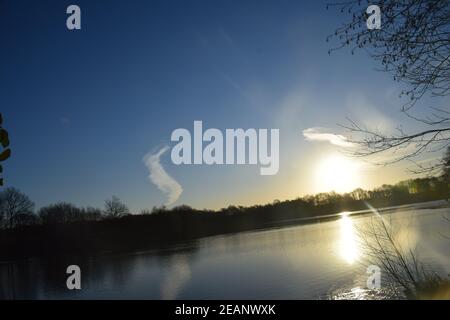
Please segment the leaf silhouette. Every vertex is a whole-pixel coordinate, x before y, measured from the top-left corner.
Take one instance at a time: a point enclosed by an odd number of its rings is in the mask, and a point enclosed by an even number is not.
[[[6,130],[2,129],[0,129],[0,144],[5,148],[9,146],[9,136]]]
[[[11,150],[9,149],[7,149],[3,151],[0,155],[0,161],[5,161],[7,159],[11,156]]]

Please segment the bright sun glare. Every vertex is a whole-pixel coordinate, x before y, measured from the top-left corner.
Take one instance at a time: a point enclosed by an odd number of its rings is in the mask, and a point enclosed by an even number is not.
[[[352,219],[348,215],[348,213],[343,213],[340,222],[340,236],[339,249],[341,257],[348,263],[351,264],[355,262],[358,258],[359,254],[359,249],[357,244],[357,240],[356,231]]]
[[[359,163],[340,155],[334,155],[324,159],[318,165],[316,171],[316,192],[327,192],[334,191],[340,193],[348,192],[352,191],[360,186],[359,167]]]

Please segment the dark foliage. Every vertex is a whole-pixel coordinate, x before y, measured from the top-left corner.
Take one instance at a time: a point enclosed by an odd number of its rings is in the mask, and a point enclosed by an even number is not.
[[[0,162],[1,163],[2,162],[6,160],[11,156],[11,152],[10,148],[8,148],[10,143],[9,138],[8,132],[2,127],[3,123],[3,119],[1,113],[0,114],[0,144],[3,148],[4,150],[0,152]],[[4,183],[3,178],[0,177],[0,186],[3,186]],[[0,165],[0,175],[3,171],[3,167]]]
[[[33,211],[34,203],[29,199],[27,195],[14,188],[9,187],[0,193],[0,227],[5,227],[11,229],[15,227],[21,223],[25,220],[30,221],[24,217],[29,217]]]

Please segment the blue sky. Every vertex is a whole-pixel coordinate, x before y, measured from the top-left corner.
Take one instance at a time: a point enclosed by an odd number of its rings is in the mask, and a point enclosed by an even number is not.
[[[377,126],[389,126],[400,122],[415,127],[400,114],[399,88],[387,74],[374,71],[375,64],[363,51],[353,56],[346,49],[329,56],[327,52],[331,45],[325,41],[326,36],[349,17],[331,9],[327,11],[323,1],[224,0],[156,1],[15,1],[0,1],[0,35],[3,44],[0,53],[0,103],[5,126],[10,132],[13,155],[5,165],[5,182],[22,190],[39,206],[58,201],[66,201],[81,205],[101,206],[106,198],[116,194],[135,211],[165,203],[167,197],[148,180],[149,173],[142,159],[148,152],[156,152],[170,143],[171,132],[178,127],[192,130],[193,120],[202,120],[205,128],[280,128],[280,170],[277,176],[261,177],[256,166],[176,166],[171,163],[169,153],[161,157],[161,165],[182,187],[183,191],[176,204],[186,203],[200,208],[217,208],[233,204],[247,205],[285,199],[319,191],[313,188],[315,164],[336,151],[334,146],[325,142],[306,141],[302,133],[304,129],[320,127],[335,132],[346,117]],[[368,168],[359,173],[364,188],[408,178],[407,171],[394,168]],[[79,4],[82,14],[82,30],[70,31],[66,28],[66,7],[71,4]]]

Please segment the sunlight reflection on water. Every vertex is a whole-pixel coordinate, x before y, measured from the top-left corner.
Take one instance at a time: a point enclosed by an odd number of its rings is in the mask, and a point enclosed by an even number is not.
[[[344,290],[340,290],[333,293],[328,297],[326,297],[327,299],[338,300],[400,300],[404,299],[403,294],[397,289],[393,287],[384,288],[376,290],[373,290],[365,288],[355,287],[348,291]]]
[[[340,232],[339,251],[341,256],[347,263],[352,264],[359,259],[360,251],[358,244],[356,231],[354,226],[353,221],[349,216],[348,212],[341,213],[342,217],[339,222],[340,228]]]

